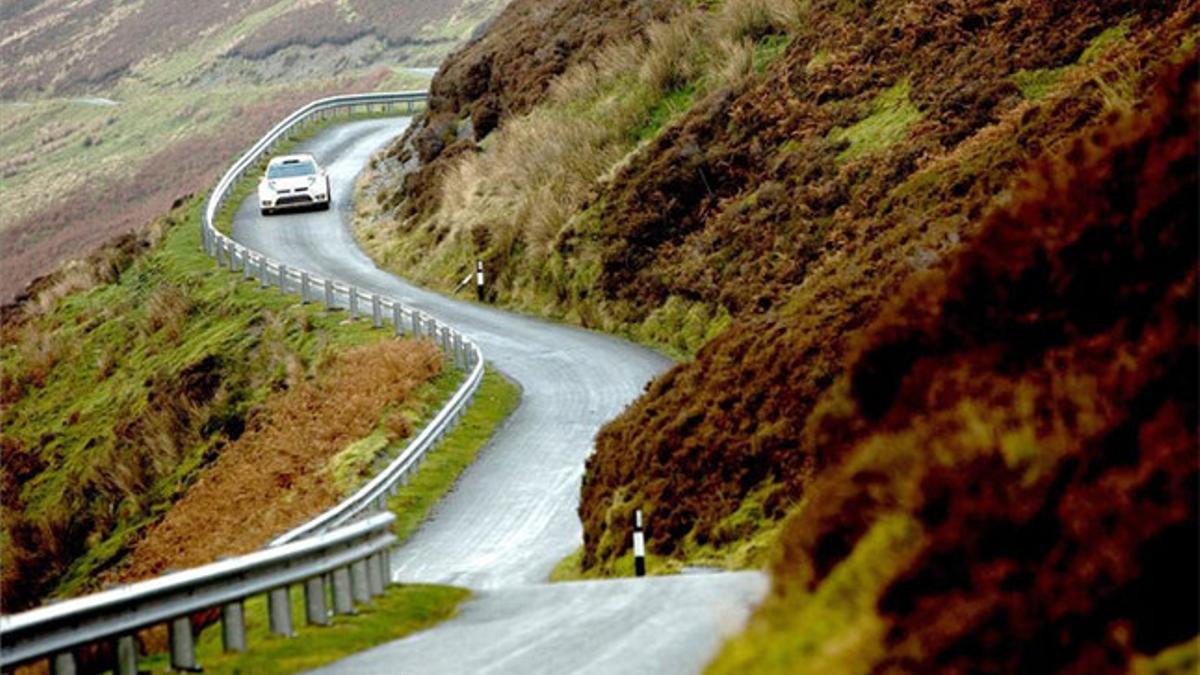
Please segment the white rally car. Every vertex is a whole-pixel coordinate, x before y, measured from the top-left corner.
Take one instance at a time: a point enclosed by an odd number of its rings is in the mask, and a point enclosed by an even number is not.
[[[326,173],[318,164],[312,154],[294,154],[274,158],[269,162],[266,172],[258,186],[259,207],[263,215],[268,215],[280,209],[313,207],[328,210],[331,202],[330,182]]]

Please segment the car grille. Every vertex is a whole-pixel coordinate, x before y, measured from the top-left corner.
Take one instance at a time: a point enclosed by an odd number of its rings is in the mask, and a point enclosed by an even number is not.
[[[312,203],[312,200],[310,196],[306,194],[299,194],[297,195],[282,196],[277,200],[276,205],[305,204]]]

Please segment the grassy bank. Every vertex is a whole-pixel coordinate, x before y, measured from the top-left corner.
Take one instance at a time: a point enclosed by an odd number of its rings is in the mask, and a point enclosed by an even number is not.
[[[226,673],[249,672],[294,672],[316,667],[426,627],[452,616],[456,606],[469,596],[467,591],[451,587],[420,585],[393,585],[383,598],[375,600],[352,617],[335,617],[331,628],[302,627],[292,640],[268,634],[265,598],[260,596],[246,602],[248,653],[228,655],[221,652],[219,625],[205,629],[198,643],[198,661],[207,672]],[[448,491],[520,401],[520,389],[495,371],[488,370],[470,408],[452,432],[430,453],[415,476],[390,499],[389,507],[398,517],[393,529],[403,543],[427,517],[434,504]],[[168,670],[169,662],[164,654],[141,661],[154,672]],[[292,588],[293,615],[299,623],[304,612],[301,588]]]
[[[66,596],[93,589],[102,573],[113,568],[219,458],[254,430],[272,398],[303,385],[322,386],[319,373],[341,355],[391,338],[388,333],[280,295],[218,269],[199,250],[199,200],[192,200],[155,225],[143,238],[131,238],[88,263],[73,265],[44,284],[32,300],[5,318],[0,353],[0,402],[3,406],[3,546],[5,606],[15,609],[46,596]],[[443,393],[434,385],[388,413],[397,432],[405,431],[400,418],[428,404],[421,399]]]
[[[292,638],[270,634],[266,600],[258,596],[245,604],[247,652],[223,654],[219,625],[206,630],[197,641],[197,663],[208,673],[235,675],[239,673],[294,673],[317,668],[371,647],[401,638],[451,617],[460,603],[470,596],[467,590],[451,587],[423,585],[394,585],[388,587],[385,593],[368,604],[359,606],[356,615],[334,615],[330,626],[320,627],[304,625],[303,595],[299,587],[293,587],[291,595],[296,632]],[[140,660],[139,668],[152,673],[173,673],[166,653]]]

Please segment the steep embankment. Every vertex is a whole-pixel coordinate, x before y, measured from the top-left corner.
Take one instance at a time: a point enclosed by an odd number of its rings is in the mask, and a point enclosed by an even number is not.
[[[339,314],[323,312],[220,271],[199,250],[198,200],[193,200],[142,235],[129,237],[39,282],[22,304],[5,306],[0,346],[0,493],[4,611],[15,612],[46,598],[92,590],[105,578],[133,579],[251,549],[333,504],[394,441],[406,437],[427,406],[438,404],[454,376],[442,374],[439,352],[429,342],[394,342],[363,323],[342,325]],[[353,444],[363,438],[375,439],[367,453]]]
[[[911,49],[849,67],[833,66],[838,79],[808,91],[807,112],[796,119],[814,127],[780,142],[802,151],[765,163],[774,171],[729,199],[693,233],[672,239],[670,224],[640,204],[678,194],[678,186],[661,182],[666,162],[626,189],[619,221],[645,224],[632,233],[660,241],[655,253],[616,277],[627,281],[615,291],[652,306],[660,296],[648,276],[661,269],[696,270],[698,288],[709,288],[742,309],[744,319],[700,352],[695,362],[674,370],[600,436],[584,493],[587,563],[602,562],[626,551],[627,514],[634,504],[650,505],[655,515],[650,544],[662,555],[741,544],[803,499],[808,482],[829,466],[829,438],[810,420],[829,391],[845,384],[845,360],[858,335],[909,276],[938,264],[974,236],[988,206],[1010,200],[1013,171],[1044,152],[1062,153],[1075,132],[1113,112],[1135,109],[1145,99],[1158,70],[1186,48],[1194,23],[1193,4],[1166,18],[1159,3],[1145,4],[1140,20],[1122,3],[1091,3],[1088,13],[1063,4],[1061,13],[1025,11],[1021,23],[999,20],[1016,15],[999,5],[966,44],[945,22],[977,24],[971,15],[883,21],[861,44],[868,59],[874,46],[908,44]],[[837,128],[826,114],[837,102],[818,103],[856,82],[855,72],[874,81],[859,120]],[[765,85],[729,114],[745,128],[766,128],[773,93]],[[1040,60],[1061,49],[1052,61],[1012,60],[1009,44],[1023,45]],[[717,166],[739,166],[758,159],[748,148]],[[869,145],[855,158],[838,157],[857,148],[838,133]],[[683,229],[698,216],[682,211],[673,222]],[[797,67],[814,59],[807,50],[792,54]],[[910,58],[930,66],[905,73]],[[1038,90],[1017,87],[1028,81],[1048,83]],[[670,265],[674,255],[696,266]],[[745,306],[772,308],[755,316]],[[609,251],[630,243],[619,238]]]
[[[775,592],[753,627],[719,659],[715,672],[1126,672],[1135,654],[1153,655],[1197,637],[1200,461],[1197,457],[1198,283],[1196,210],[1200,180],[1200,90],[1195,57],[1161,81],[1146,107],[1086,130],[1057,155],[1044,156],[1013,184],[1010,198],[984,219],[979,236],[947,263],[910,281],[856,341],[844,382],[807,421],[810,433],[819,437],[825,464],[781,533],[781,553],[773,564]],[[1166,672],[1194,672],[1200,657],[1193,644],[1159,660]]]
[[[634,37],[591,52],[551,80],[538,102],[483,136],[471,132],[471,106],[461,103],[412,133],[391,159],[377,162],[377,209],[364,214],[359,236],[378,260],[446,288],[482,257],[496,301],[698,354],[668,373],[600,434],[583,484],[584,567],[590,573],[623,570],[634,508],[646,509],[652,556],[739,566],[762,564],[783,518],[791,513],[776,571],[779,597],[726,666],[824,671],[894,666],[903,670],[1105,669],[1193,636],[1196,516],[1195,203],[1194,73],[1198,17],[1195,1],[958,2],[730,0],[717,6],[681,9]],[[414,174],[424,134],[437,130],[453,150]],[[491,30],[517,31],[513,18],[502,14]],[[784,635],[800,626],[809,632],[792,644]],[[1044,156],[1024,184],[1014,178]],[[1170,622],[1149,615],[1156,602]]]
[[[1194,47],[1195,2],[1005,3],[856,3],[741,0],[709,10],[680,10],[634,37],[583,53],[553,81],[517,87],[522,92],[542,91],[540,103],[506,118],[490,134],[468,133],[475,109],[463,102],[433,104],[438,111],[377,164],[378,211],[368,214],[359,236],[377,259],[427,283],[449,288],[479,256],[485,260],[497,301],[588,325],[619,331],[687,353],[720,334],[695,360],[669,373],[600,436],[584,489],[585,566],[610,563],[628,553],[629,514],[637,505],[654,511],[650,545],[657,554],[749,564],[762,559],[762,537],[804,494],[805,485],[824,467],[820,440],[804,430],[820,398],[843,377],[848,347],[905,279],[942,261],[975,235],[988,206],[1005,198],[1015,170],[1045,151],[1060,152],[1073,133],[1115,111],[1137,109],[1161,67]],[[497,49],[520,43],[519,3],[492,24]],[[433,88],[489,95],[467,85],[470,66],[446,66]],[[426,135],[463,131],[424,168],[413,173]]]

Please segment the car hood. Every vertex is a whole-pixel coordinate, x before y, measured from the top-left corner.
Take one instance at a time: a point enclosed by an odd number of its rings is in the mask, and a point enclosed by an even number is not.
[[[319,183],[319,175],[315,176],[306,176],[272,179],[269,181],[274,183],[276,191],[284,189],[291,190],[298,188],[309,187],[311,178],[313,181],[311,186],[316,187]],[[269,187],[268,182],[265,178],[260,184],[260,187]]]

